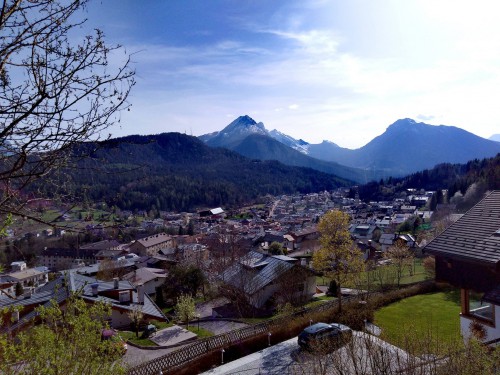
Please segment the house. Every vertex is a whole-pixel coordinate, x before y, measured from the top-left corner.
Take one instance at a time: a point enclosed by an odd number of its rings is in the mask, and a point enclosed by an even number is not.
[[[149,295],[155,295],[157,288],[164,284],[167,275],[166,271],[162,269],[145,267],[133,271],[123,276],[123,280],[128,280],[135,288],[141,285],[144,286],[144,292]]]
[[[424,252],[435,256],[436,262],[436,280],[448,282],[452,285],[461,289],[461,311],[460,318],[461,332],[464,338],[471,337],[471,327],[476,333],[479,327],[483,333],[485,342],[500,341],[500,191],[494,191],[489,194],[447,229],[433,240],[425,247]]]
[[[319,233],[316,226],[312,226],[300,230],[295,232],[291,232],[290,234],[295,238],[295,242],[299,245],[302,241],[309,240],[314,240],[319,238]]]
[[[316,275],[312,270],[300,265],[297,259],[281,255],[271,256],[254,251],[250,251],[222,273],[221,278],[223,282],[235,288],[245,295],[249,304],[256,308],[263,308],[266,303],[273,297],[277,303],[280,303],[281,292],[286,291],[293,300],[308,300],[314,295],[316,288]]]
[[[382,233],[378,241],[381,246],[381,251],[383,252],[387,250],[388,248],[392,246],[396,237],[397,236],[393,233]]]
[[[207,261],[209,256],[208,247],[202,244],[196,243],[186,243],[178,245],[175,250],[176,254],[176,260],[180,262],[187,263],[199,266],[203,264]]]
[[[130,251],[142,256],[148,255],[151,256],[156,255],[160,249],[168,247],[174,247],[173,240],[171,236],[165,233],[161,233],[150,236],[134,241],[130,246]]]
[[[34,293],[27,297],[15,299],[0,295],[0,308],[18,307],[22,308],[14,316],[8,317],[11,324],[0,327],[0,333],[12,333],[23,329],[31,324],[36,324],[39,314],[35,308],[42,306],[48,306],[55,301],[60,305],[64,305],[69,296],[75,293],[87,303],[94,303],[98,301],[108,303],[111,307],[110,325],[115,328],[126,326],[132,322],[128,313],[136,309],[140,309],[146,321],[154,320],[161,321],[168,321],[163,313],[154,303],[145,292],[144,288],[140,286],[136,288],[128,281],[121,281],[117,279],[106,282],[72,272],[68,272],[54,280],[37,289]]]
[[[48,271],[45,271],[34,268],[26,268],[21,271],[16,271],[5,274],[0,276],[0,280],[3,282],[16,284],[18,283],[24,287],[36,287],[47,282],[48,282]]]
[[[101,249],[79,249],[57,248],[45,248],[38,258],[38,264],[42,265],[52,270],[63,270],[71,268],[71,265],[77,260],[88,264],[92,264],[96,263],[96,255]]]
[[[116,250],[120,248],[120,244],[118,241],[114,240],[103,240],[101,241],[100,241],[80,246],[80,249],[85,249],[110,250]]]
[[[96,263],[88,266],[82,265],[77,267],[73,267],[78,274],[88,276],[94,276],[100,272],[108,275],[105,277],[110,277],[113,275],[122,275],[126,273],[131,271],[136,268],[136,260],[133,258],[123,258],[119,259],[105,262]]]
[[[128,251],[121,249],[101,249],[95,256],[97,264],[103,261],[109,261],[116,260],[122,257],[125,257],[128,253]]]
[[[291,252],[295,250],[296,248],[295,239],[292,235],[288,234],[285,234],[283,237],[283,247],[287,249],[287,252]]]
[[[199,212],[199,217],[202,218],[218,219],[223,217],[224,213],[224,211],[222,208],[218,207],[216,208],[207,210],[203,210]]]
[[[381,250],[382,252],[386,251],[389,247],[393,246],[396,241],[400,241],[402,243],[415,251],[416,255],[420,255],[419,251],[415,237],[410,234],[383,233],[380,237],[379,242],[381,246]]]
[[[382,229],[385,229],[390,227],[392,223],[392,221],[391,217],[385,216],[384,218],[380,219],[376,219],[374,224],[378,227]]]
[[[350,226],[349,231],[350,232],[352,237],[359,240],[360,239],[365,239],[370,240],[373,238],[373,234],[376,229],[381,230],[376,225],[364,224],[354,224]]]

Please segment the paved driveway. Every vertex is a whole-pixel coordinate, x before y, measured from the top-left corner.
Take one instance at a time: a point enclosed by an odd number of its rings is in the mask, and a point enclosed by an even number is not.
[[[258,375],[313,374],[335,375],[340,374],[379,374],[385,369],[385,373],[401,371],[405,373],[406,368],[414,366],[426,366],[421,359],[411,356],[402,350],[366,333],[354,332],[352,343],[345,346],[327,355],[316,355],[300,350],[297,343],[297,338],[291,339],[235,361],[229,363],[204,373],[206,375],[226,375],[230,374],[247,375]]]

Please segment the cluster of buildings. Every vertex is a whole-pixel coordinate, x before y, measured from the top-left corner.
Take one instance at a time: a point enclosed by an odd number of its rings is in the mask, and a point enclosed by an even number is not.
[[[475,287],[470,281],[460,281],[466,269],[473,269],[477,280],[488,274],[491,279],[478,282],[477,288],[485,292],[484,300],[491,303],[484,313],[472,315],[488,324],[487,332],[490,338],[491,325],[498,326],[500,308],[493,305],[500,304],[498,286],[492,290],[485,290],[495,283],[499,284],[498,267],[500,256],[498,226],[487,241],[493,241],[489,248],[478,238],[466,239],[448,248],[440,236],[423,249],[413,235],[396,231],[401,224],[418,219],[419,224],[429,221],[433,212],[425,209],[433,192],[409,192],[405,198],[395,198],[391,201],[363,203],[359,199],[347,198],[347,191],[340,189],[334,192],[279,197],[270,199],[266,204],[243,208],[230,213],[218,208],[203,211],[196,214],[165,214],[162,223],[176,221],[185,226],[190,220],[196,235],[171,235],[164,232],[155,233],[124,244],[112,239],[83,245],[76,249],[46,248],[38,258],[37,267],[29,268],[22,262],[13,262],[11,271],[0,276],[0,308],[19,303],[26,307],[25,313],[32,313],[34,308],[28,307],[47,303],[53,296],[48,291],[68,276],[71,282],[64,282],[68,290],[84,289],[83,297],[89,300],[105,299],[114,306],[113,325],[119,326],[127,323],[127,310],[137,304],[150,319],[166,319],[151,299],[167,277],[170,268],[178,264],[193,265],[203,270],[208,279],[224,282],[239,291],[254,308],[264,308],[271,300],[274,304],[290,290],[288,297],[307,300],[317,291],[314,273],[309,266],[312,255],[320,247],[317,223],[328,210],[339,209],[351,215],[350,233],[363,254],[365,260],[377,260],[396,241],[403,241],[419,256],[426,252],[437,256],[437,277],[463,287],[462,321],[467,321],[475,310],[470,303],[469,291]],[[468,214],[451,227],[466,222],[467,229],[477,233],[479,225],[483,230],[485,225],[465,221]],[[104,270],[120,277],[110,280],[101,280],[97,278]],[[282,253],[273,255],[267,250],[276,242],[281,245]],[[480,254],[471,257],[469,253],[457,251],[469,242],[473,248],[466,250]],[[61,273],[49,282],[49,271],[71,270]],[[498,200],[499,194],[495,192],[486,202]],[[16,287],[20,283],[24,293],[16,295]],[[477,250],[483,244],[488,250]],[[160,225],[154,221],[146,225]],[[24,321],[21,315],[17,321]]]

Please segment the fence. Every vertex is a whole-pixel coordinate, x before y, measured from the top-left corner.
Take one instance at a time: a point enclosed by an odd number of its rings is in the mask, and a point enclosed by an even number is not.
[[[167,373],[178,367],[182,366],[202,355],[210,353],[238,343],[244,340],[269,332],[274,327],[281,325],[290,318],[311,313],[326,311],[337,306],[338,302],[336,299],[311,308],[305,308],[288,315],[280,316],[261,323],[256,324],[226,333],[210,337],[200,340],[160,357],[141,364],[128,370],[128,375],[156,375],[162,372]],[[351,301],[362,297],[360,296],[354,296],[350,297],[344,297],[342,300]]]

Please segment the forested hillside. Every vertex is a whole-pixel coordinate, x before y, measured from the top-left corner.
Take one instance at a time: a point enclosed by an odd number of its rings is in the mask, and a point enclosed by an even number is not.
[[[132,209],[191,210],[198,207],[217,206],[230,206],[246,203],[266,194],[278,195],[298,192],[305,193],[334,189],[341,186],[350,186],[350,182],[331,175],[306,168],[289,167],[274,161],[261,161],[251,160],[228,150],[210,148],[196,138],[177,133],[166,133],[152,136],[131,136],[107,141],[99,144],[89,143],[80,145],[74,151],[75,156],[90,154],[90,158],[81,156],[74,168],[69,168],[58,172],[38,186],[42,196],[56,197],[60,196],[77,201],[105,201],[122,209]]]
[[[470,198],[470,203],[463,203],[462,209],[467,209],[469,205],[473,202],[475,197],[480,198],[486,190],[500,189],[500,153],[496,157],[480,160],[476,159],[464,164],[441,164],[431,169],[427,169],[420,172],[415,173],[403,178],[391,178],[359,186],[358,191],[361,199],[366,201],[375,200],[384,200],[409,188],[423,189],[428,190],[448,189],[448,197],[453,198],[451,197],[469,194],[475,196]],[[459,199],[456,203],[461,203]]]

